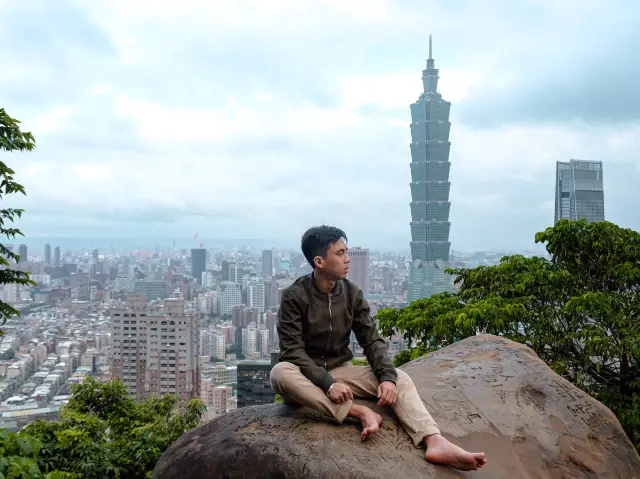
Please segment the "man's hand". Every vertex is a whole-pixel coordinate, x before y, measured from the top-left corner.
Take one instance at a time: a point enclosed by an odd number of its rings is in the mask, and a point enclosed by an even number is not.
[[[350,400],[355,399],[351,390],[347,385],[341,383],[335,382],[331,387],[329,391],[328,395],[331,400],[336,403],[342,404]]]
[[[395,404],[398,395],[396,386],[393,382],[389,381],[385,381],[379,384],[377,395],[378,399],[379,397],[378,406],[389,405]]]

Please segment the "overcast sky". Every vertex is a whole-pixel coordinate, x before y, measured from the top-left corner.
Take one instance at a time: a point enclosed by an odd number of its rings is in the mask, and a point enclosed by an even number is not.
[[[440,69],[440,91],[452,103],[451,244],[455,250],[521,249],[532,247],[534,233],[552,224],[555,162],[574,158],[604,161],[606,219],[640,231],[640,123],[639,1],[547,0],[400,0],[124,1],[0,0],[0,105],[37,136],[36,152],[2,158],[15,169],[29,196],[18,203],[27,210],[19,225],[29,237],[70,236],[191,238],[197,231],[202,238],[265,238],[296,244],[304,228],[324,221],[345,228],[352,245],[406,249],[410,240],[409,104],[421,94],[421,75],[428,53],[428,35],[433,32],[436,67]]]

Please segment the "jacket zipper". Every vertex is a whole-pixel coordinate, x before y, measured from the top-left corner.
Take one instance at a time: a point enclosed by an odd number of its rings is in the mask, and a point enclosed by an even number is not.
[[[327,353],[331,342],[332,334],[332,294],[329,294],[328,297],[329,320],[329,337],[326,348],[325,349],[325,354]],[[325,371],[327,368],[327,364],[325,360]]]

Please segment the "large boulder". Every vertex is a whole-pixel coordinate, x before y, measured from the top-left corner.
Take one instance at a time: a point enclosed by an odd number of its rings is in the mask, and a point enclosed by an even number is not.
[[[314,411],[279,404],[245,408],[229,413],[185,434],[163,454],[153,474],[153,479],[222,479],[226,478],[249,479],[411,478],[562,479],[640,479],[640,459],[611,411],[554,373],[527,347],[496,336],[484,335],[470,338],[414,361],[401,368],[412,377],[425,404],[440,425],[443,435],[468,450],[486,452],[488,463],[480,471],[465,473],[424,462],[424,449],[416,449],[391,412],[385,409],[380,434],[364,442],[359,441],[359,426],[355,423],[333,424]],[[372,400],[368,404],[378,410]]]

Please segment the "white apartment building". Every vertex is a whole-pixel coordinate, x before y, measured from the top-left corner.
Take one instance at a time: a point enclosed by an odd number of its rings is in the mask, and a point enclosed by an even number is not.
[[[212,272],[208,271],[206,271],[202,273],[202,287],[208,289],[212,289],[215,285],[215,278]]]
[[[181,299],[169,299],[156,303],[148,303],[144,294],[128,294],[126,301],[111,311],[111,367],[112,377],[123,381],[130,393],[141,399],[154,395],[174,394],[178,396],[182,405],[191,399],[199,396],[200,384],[200,330],[199,319],[194,312],[185,310],[185,302]]]
[[[263,328],[258,330],[257,335],[258,350],[262,358],[270,359],[269,345],[269,341],[270,337],[269,330],[263,327]]]
[[[205,331],[201,331],[201,355],[214,358],[217,360],[224,360],[226,349],[225,335],[218,331],[207,330]]]
[[[248,306],[258,309],[259,313],[263,313],[265,310],[265,283],[260,279],[252,279],[247,286],[247,298]]]
[[[219,307],[221,315],[230,315],[233,307],[242,304],[242,297],[240,285],[234,282],[224,281],[220,283],[219,294]]]
[[[258,346],[258,329],[255,323],[251,323],[246,328],[242,330],[242,353],[246,359],[259,357]]]

